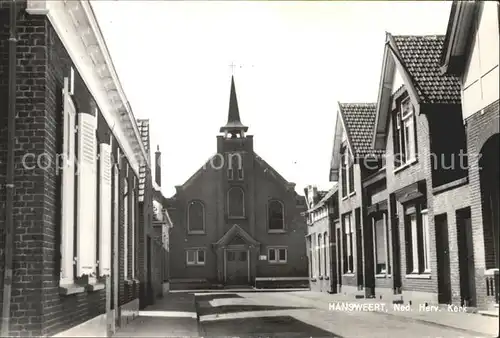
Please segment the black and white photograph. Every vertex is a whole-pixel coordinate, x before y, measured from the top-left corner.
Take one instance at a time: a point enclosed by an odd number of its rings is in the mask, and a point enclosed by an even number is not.
[[[454,1],[107,0],[0,0],[0,337],[75,337],[390,338],[499,338],[500,262],[500,51],[500,1]]]

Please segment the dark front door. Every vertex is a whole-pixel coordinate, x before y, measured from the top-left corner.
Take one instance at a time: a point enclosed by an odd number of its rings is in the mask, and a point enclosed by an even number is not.
[[[226,284],[231,285],[249,285],[248,276],[249,262],[248,251],[243,249],[235,250],[228,249],[226,252]]]
[[[447,218],[446,214],[435,216],[436,247],[437,261],[438,296],[438,302],[441,304],[451,304],[452,298],[451,286],[450,269],[449,247]]]
[[[338,288],[338,292],[341,292],[342,280],[342,256],[343,258],[342,251],[341,232],[340,228],[337,228],[336,233],[336,246],[337,252],[336,256],[337,260],[337,273],[338,279],[337,277]]]
[[[461,305],[475,307],[475,284],[474,280],[475,276],[474,266],[473,243],[471,221],[470,209],[468,208],[457,211],[456,215],[457,227],[457,237],[459,252],[459,269],[460,281]]]

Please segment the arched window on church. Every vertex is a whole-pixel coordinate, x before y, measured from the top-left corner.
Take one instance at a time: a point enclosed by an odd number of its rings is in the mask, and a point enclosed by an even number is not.
[[[228,190],[227,197],[227,202],[228,214],[229,218],[240,218],[245,216],[245,203],[244,192],[242,188],[238,187],[233,187]]]
[[[284,206],[282,202],[277,200],[271,200],[268,205],[268,228],[269,232],[280,232],[285,230],[284,215]]]
[[[205,212],[203,203],[199,201],[191,201],[188,205],[187,221],[188,227],[188,234],[196,234],[205,233]]]

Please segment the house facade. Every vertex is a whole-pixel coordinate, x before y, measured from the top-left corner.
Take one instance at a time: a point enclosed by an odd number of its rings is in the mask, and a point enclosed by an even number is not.
[[[461,302],[471,306],[469,293],[457,295],[452,299],[451,290],[444,296],[446,287],[455,290],[452,283],[460,278],[454,274],[465,264],[457,257],[461,246],[465,246],[469,235],[466,229],[470,225],[469,198],[467,187],[467,164],[460,161],[466,152],[465,131],[463,126],[460,102],[460,85],[456,76],[442,75],[439,70],[439,56],[443,47],[444,36],[394,36],[387,34],[377,108],[377,114],[373,139],[374,149],[385,149],[385,173],[385,188],[388,198],[387,219],[392,235],[388,240],[392,252],[392,271],[387,277],[391,276],[394,293],[402,295],[403,301],[417,303],[442,303]],[[450,226],[445,227],[441,222],[444,216],[450,220]]]
[[[141,170],[150,171],[149,157],[135,119],[117,76],[89,1],[17,1],[16,53],[17,60],[11,59],[8,53],[0,53],[2,111],[8,112],[8,104],[14,104],[14,123],[15,155],[13,161],[7,156],[12,146],[7,137],[7,113],[0,116],[0,227],[5,234],[8,224],[13,224],[13,275],[10,302],[9,327],[1,328],[16,336],[61,336],[89,334],[103,336],[123,325],[138,313],[141,285],[149,281],[146,265],[141,262],[140,233],[141,215],[151,214],[151,202],[142,207],[139,201]],[[13,2],[1,2],[0,7],[0,49],[7,51],[10,23],[9,8]],[[8,95],[9,64],[16,66],[15,95]],[[2,273],[7,281],[5,252],[10,246],[2,235]],[[11,179],[15,182],[13,200],[6,192],[6,185]],[[13,178],[8,171],[12,164],[15,168]],[[1,296],[8,288],[2,283]],[[6,207],[12,202],[12,210]]]
[[[305,188],[306,201],[308,209],[305,215],[307,220],[308,229],[307,227],[306,246],[308,259],[310,286],[311,290],[319,292],[337,293],[337,264],[335,246],[335,225],[338,221],[337,205],[338,206],[337,188],[336,183],[333,188],[328,191],[318,191],[315,186],[309,186]]]
[[[376,105],[372,103],[339,103],[335,131],[334,141],[330,171],[330,180],[338,183],[338,207],[339,221],[335,226],[336,249],[337,251],[338,293],[352,294],[358,297],[365,297],[365,260],[370,258],[370,254],[364,252],[365,242],[364,230],[372,223],[367,223],[364,193],[362,182],[365,177],[378,170],[381,166],[382,157],[378,155],[384,151],[373,151],[369,140],[373,132]]]
[[[339,271],[339,292],[351,293],[359,297],[373,297],[414,304],[456,304],[481,309],[498,306],[498,246],[497,242],[498,226],[498,181],[498,2],[454,2],[446,36],[394,36],[387,32],[377,104],[339,104],[330,172],[330,180],[339,184],[339,224],[336,232],[337,260]],[[488,44],[488,53],[479,47]]]
[[[462,92],[462,116],[466,131],[467,152],[469,160],[468,180],[469,180],[471,227],[473,247],[473,259],[469,268],[472,273],[470,284],[474,284],[476,303],[487,307],[498,307],[500,254],[498,241],[500,217],[498,212],[499,198],[499,169],[498,165],[499,143],[499,52],[500,9],[498,1],[459,2],[455,1],[452,5],[447,32],[441,59],[441,69],[443,73],[459,76]]]
[[[288,278],[301,278],[307,281],[307,259],[304,240],[307,231],[305,221],[301,213],[306,210],[304,198],[295,192],[295,184],[287,181],[259,156],[255,152],[253,146],[253,136],[245,134],[249,128],[241,124],[233,77],[231,84],[228,123],[219,129],[223,135],[217,136],[217,153],[183,185],[176,187],[176,195],[169,200],[169,212],[175,225],[171,232],[170,251],[170,266],[171,286],[190,283],[193,288],[194,284],[225,285],[250,285],[269,278],[280,278],[283,282]]]

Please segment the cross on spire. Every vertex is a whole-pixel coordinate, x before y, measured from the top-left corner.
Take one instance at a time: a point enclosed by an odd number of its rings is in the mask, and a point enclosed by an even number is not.
[[[232,69],[231,70],[232,75],[234,75],[234,68],[238,66],[233,63],[235,62],[232,62],[231,65],[228,66]]]

